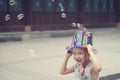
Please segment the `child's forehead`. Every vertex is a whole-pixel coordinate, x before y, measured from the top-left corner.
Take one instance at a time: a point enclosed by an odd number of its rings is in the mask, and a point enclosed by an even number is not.
[[[86,53],[87,52],[87,48],[85,47],[80,48],[78,47],[74,47],[73,50],[73,52],[80,52],[84,53],[85,52]]]
[[[74,50],[72,51],[83,51],[83,49],[81,48],[76,47],[72,49]]]

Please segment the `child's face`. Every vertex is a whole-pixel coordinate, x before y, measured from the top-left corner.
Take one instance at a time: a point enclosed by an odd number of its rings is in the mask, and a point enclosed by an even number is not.
[[[79,48],[73,48],[73,57],[76,62],[80,65],[84,63],[85,61],[85,53],[83,49]],[[89,56],[90,55],[86,54],[86,61],[89,60]]]

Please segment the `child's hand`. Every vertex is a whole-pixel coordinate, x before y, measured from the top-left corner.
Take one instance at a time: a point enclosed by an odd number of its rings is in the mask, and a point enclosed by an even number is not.
[[[67,51],[67,57],[70,57],[72,55],[72,51]]]
[[[89,44],[86,46],[88,50],[88,54],[89,53],[93,52],[92,53],[94,52],[93,49],[92,45]]]

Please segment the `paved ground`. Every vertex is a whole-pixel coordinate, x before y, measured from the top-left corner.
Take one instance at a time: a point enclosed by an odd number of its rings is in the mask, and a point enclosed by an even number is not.
[[[74,80],[74,74],[67,75],[63,76],[59,74],[59,70],[61,62],[62,59],[66,51],[65,52],[65,47],[69,45],[71,41],[71,36],[62,36],[57,33],[56,35],[54,32],[54,36],[49,37],[45,37],[33,39],[27,39],[22,41],[12,42],[6,42],[0,43],[0,80]],[[103,68],[100,74],[100,77],[105,77],[105,80],[110,80],[105,76],[112,76],[111,80],[115,80],[120,80],[120,37],[120,29],[116,29],[112,28],[114,29],[95,29],[89,30],[93,32],[94,36],[94,46],[97,50],[98,54],[96,54],[96,55],[101,62]],[[69,62],[69,65],[72,65],[74,62],[72,58],[72,56]]]

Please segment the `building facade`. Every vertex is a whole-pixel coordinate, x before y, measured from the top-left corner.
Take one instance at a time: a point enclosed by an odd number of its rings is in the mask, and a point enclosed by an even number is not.
[[[85,26],[89,27],[93,27],[112,26],[116,24],[116,23],[120,21],[119,18],[120,20],[120,0],[0,0],[0,32],[23,31],[26,25],[30,25],[32,30],[32,31],[51,30],[71,29],[72,29],[72,23],[81,23],[85,24]]]

